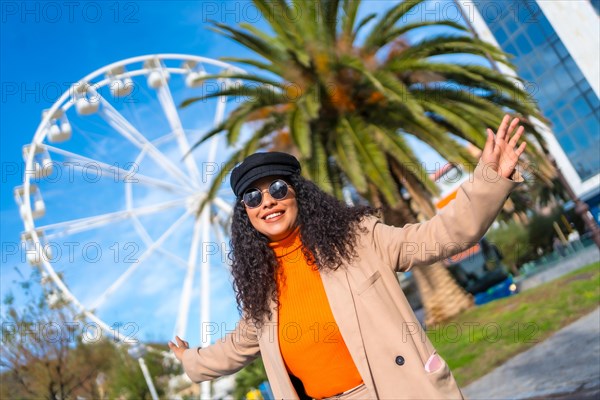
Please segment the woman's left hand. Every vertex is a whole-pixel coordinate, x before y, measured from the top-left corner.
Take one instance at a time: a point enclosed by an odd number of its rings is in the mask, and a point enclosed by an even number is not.
[[[183,354],[185,350],[189,349],[189,344],[187,341],[183,340],[177,336],[176,337],[177,344],[176,344],[171,341],[168,342],[168,344],[169,348],[173,351],[177,359],[181,362],[183,357]]]
[[[491,129],[487,128],[488,137],[480,161],[489,167],[505,178],[509,178],[512,174],[517,164],[519,158],[525,149],[527,143],[523,142],[520,146],[516,147],[518,141],[524,131],[524,126],[517,127],[519,122],[519,118],[514,118],[509,125],[510,117],[507,113],[504,117],[495,136]]]

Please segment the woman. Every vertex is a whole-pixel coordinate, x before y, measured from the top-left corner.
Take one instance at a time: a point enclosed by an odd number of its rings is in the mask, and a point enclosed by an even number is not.
[[[395,271],[407,271],[415,265],[429,264],[468,248],[482,237],[498,214],[505,200],[521,179],[514,168],[526,144],[516,145],[524,130],[506,114],[495,136],[490,129],[483,153],[472,179],[462,185],[454,201],[429,221],[397,228],[381,224],[370,207],[349,207],[323,192],[300,176],[300,165],[294,157],[283,153],[258,153],[250,156],[232,171],[231,186],[237,198],[232,224],[231,256],[236,297],[242,316],[235,330],[216,343],[205,348],[190,349],[188,343],[177,337],[177,343],[168,343],[192,380],[199,382],[235,372],[261,355],[275,398],[296,399],[307,395],[312,398],[373,399],[462,398],[462,394],[445,362],[435,351],[419,324],[397,282]]]

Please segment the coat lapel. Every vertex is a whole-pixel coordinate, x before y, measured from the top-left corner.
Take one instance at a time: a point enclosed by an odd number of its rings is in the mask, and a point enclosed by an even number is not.
[[[275,301],[271,300],[270,307],[272,318],[264,324],[260,331],[259,344],[265,367],[273,393],[276,399],[299,399],[288,374],[280,351],[278,333],[278,313]]]
[[[326,293],[333,315],[340,330],[340,332],[356,366],[365,384],[370,390],[371,393],[376,394],[374,383],[362,339],[361,329],[358,320],[352,291],[348,280],[347,271],[344,267],[334,271],[321,271],[321,276]]]

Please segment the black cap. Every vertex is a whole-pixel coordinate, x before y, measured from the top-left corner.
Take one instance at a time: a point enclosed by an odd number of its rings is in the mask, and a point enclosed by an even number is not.
[[[301,169],[300,164],[296,158],[290,154],[279,152],[265,152],[253,154],[244,159],[242,163],[237,166],[232,170],[230,182],[233,191],[237,197],[241,196],[246,189],[255,181],[266,176],[276,175],[287,176],[300,173]]]

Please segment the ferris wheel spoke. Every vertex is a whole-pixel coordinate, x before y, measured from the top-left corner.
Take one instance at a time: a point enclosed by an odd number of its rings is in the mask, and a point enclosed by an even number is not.
[[[95,216],[61,222],[47,225],[36,228],[45,232],[53,232],[46,235],[46,238],[50,239],[99,228],[108,224],[137,216],[149,214],[180,206],[186,202],[187,198],[182,198],[148,206],[108,213]]]
[[[220,241],[220,242],[224,242],[224,240],[223,233],[227,232],[230,227],[230,221],[229,219],[225,220],[224,217],[220,217],[216,220],[215,229],[219,232],[218,237]],[[216,229],[219,228],[221,229]]]
[[[200,296],[200,312],[201,330],[201,346],[206,348],[210,343],[210,338],[206,335],[202,334],[205,331],[203,327],[210,322],[210,274],[211,270],[210,265],[210,257],[203,257],[200,270],[200,279],[201,283]],[[205,208],[201,216],[203,235],[205,237],[209,237],[210,228],[209,225],[209,209]]]
[[[164,249],[160,249],[160,252],[165,255],[171,258],[183,267],[184,267],[187,265],[187,261],[181,257],[180,257],[173,253],[169,251]]]
[[[223,245],[227,244],[226,243],[223,232],[227,231],[226,230],[226,222],[222,221],[220,219],[216,221],[216,224],[213,224],[213,228],[217,242]],[[225,263],[226,268],[230,271],[230,265],[227,263]]]
[[[128,170],[112,165],[62,149],[49,145],[43,145],[51,152],[69,157],[76,161],[81,161],[81,163],[68,164],[75,169],[79,169],[84,170],[92,165],[99,170],[108,174],[112,174],[115,180],[123,179],[124,183],[139,183],[159,187],[170,191],[174,191],[182,193],[193,193],[193,190],[187,185],[178,185],[159,179],[150,177],[131,170]]]
[[[158,247],[175,232],[178,227],[191,215],[192,211],[188,209],[184,214],[180,217],[148,248],[142,254],[136,262],[131,264],[118,279],[97,298],[90,307],[90,309],[95,310],[103,304],[109,296],[117,290],[139,267],[149,256],[151,256]]]
[[[233,213],[233,209],[231,205],[220,197],[215,197],[213,200],[214,204],[220,209],[226,213],[230,215]]]
[[[175,328],[175,333],[180,336],[184,335],[187,329],[187,321],[191,299],[192,286],[195,273],[198,256],[198,248],[200,243],[202,219],[198,217],[195,222],[187,265],[187,272],[183,284],[178,315]]]
[[[148,247],[152,246],[153,241],[147,232],[147,231],[143,225],[135,215],[132,219],[137,231],[145,245]],[[163,254],[171,258],[175,261],[184,266],[187,265],[186,260],[163,248],[159,248],[158,251]]]
[[[176,137],[182,156],[188,153],[190,146],[182,126],[181,120],[172,96],[169,85],[162,85],[157,92],[159,101],[161,104],[171,128]],[[200,182],[201,179],[197,164],[196,163],[194,157],[187,156],[184,161],[189,173],[195,182]]]
[[[177,168],[168,157],[159,150],[143,135],[121,114],[108,102],[102,97],[100,97],[102,107],[99,113],[114,129],[141,150],[147,149],[149,155],[173,177],[178,180],[180,184],[196,186],[196,182],[192,180]]]
[[[136,229],[142,240],[146,246],[150,246],[151,245],[153,241],[147,231],[143,225],[136,216],[132,216],[132,221]]]

